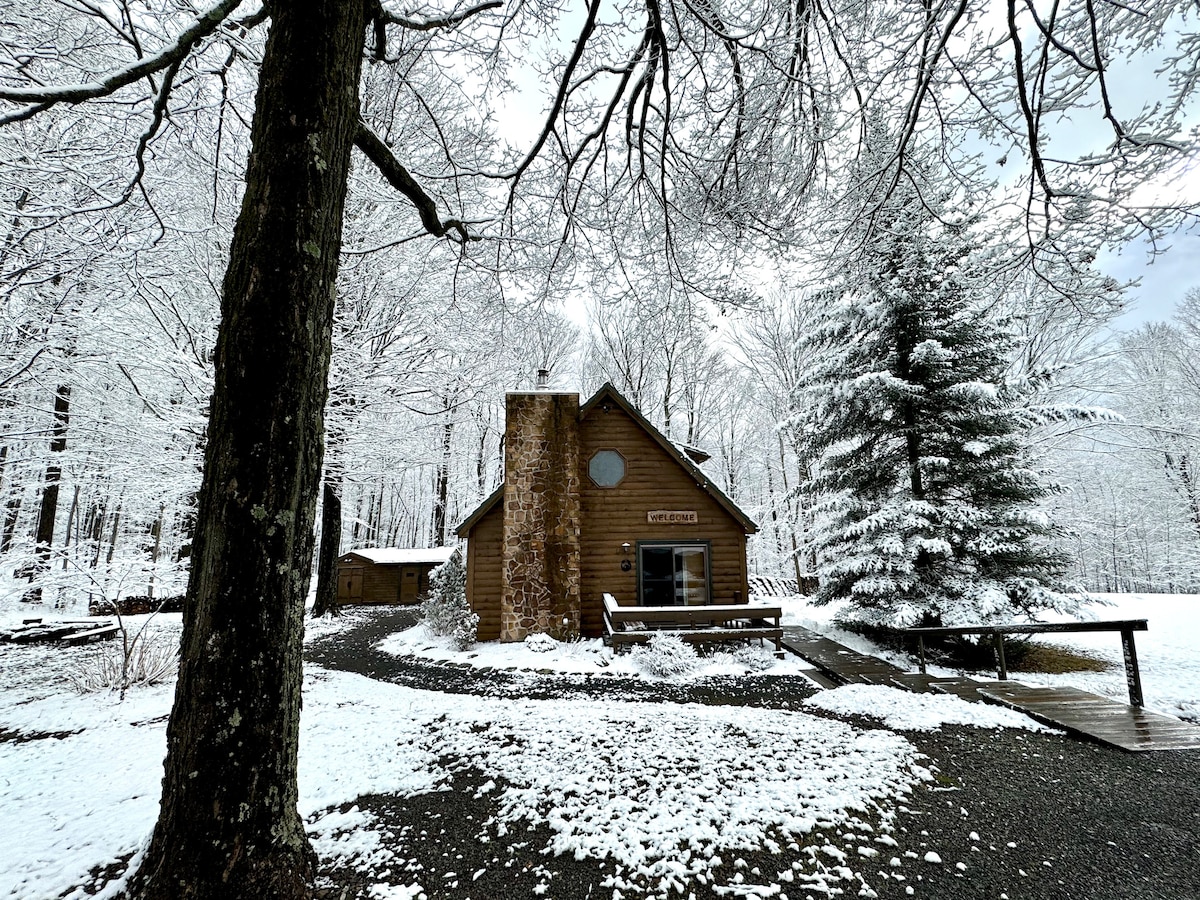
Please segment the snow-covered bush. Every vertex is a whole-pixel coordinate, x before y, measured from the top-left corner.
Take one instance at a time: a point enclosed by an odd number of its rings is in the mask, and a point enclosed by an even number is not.
[[[761,672],[771,668],[777,661],[772,649],[755,643],[738,646],[731,655],[737,663],[744,666],[751,672]]]
[[[553,650],[557,647],[558,643],[553,637],[548,634],[542,633],[533,633],[526,637],[524,643],[526,647],[532,651],[540,653],[549,652]]]
[[[430,577],[430,589],[420,608],[420,615],[431,634],[450,637],[459,650],[469,649],[476,642],[479,616],[471,611],[466,601],[465,590],[466,573],[460,554],[456,553],[445,563],[433,571]]]
[[[693,647],[676,635],[667,633],[656,633],[650,639],[648,644],[635,647],[630,654],[637,666],[644,671],[655,676],[667,678],[691,674],[696,671],[700,664],[700,660]]]

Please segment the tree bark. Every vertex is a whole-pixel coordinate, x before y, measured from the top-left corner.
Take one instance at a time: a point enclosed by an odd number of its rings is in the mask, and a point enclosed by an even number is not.
[[[8,552],[14,540],[20,511],[21,499],[20,493],[14,490],[10,495],[6,503],[3,527],[0,533],[0,554]]]
[[[14,535],[16,524],[16,516],[20,501],[20,493],[16,485],[12,484],[11,477],[6,484],[5,477],[8,473],[8,462],[9,446],[0,446],[0,497],[7,495],[3,523],[0,527],[0,554],[6,553],[10,548]]]
[[[119,535],[119,528],[122,511],[122,503],[119,502],[113,517],[108,550],[106,556],[106,564],[111,566],[115,557],[115,552]]]
[[[57,457],[66,449],[69,418],[71,389],[69,385],[60,385],[55,392],[54,421],[50,446],[50,460],[47,465],[36,535],[36,543],[39,568],[43,568],[48,559],[53,541],[54,529],[57,512],[59,490],[61,479],[61,466]]]
[[[49,459],[47,463],[35,536],[35,552],[33,564],[27,570],[28,579],[32,582],[49,568],[56,519],[61,478],[61,467],[59,456],[66,448],[69,419],[71,389],[69,385],[60,385],[55,392],[54,419]],[[37,603],[42,601],[42,590],[40,586],[34,586],[22,598],[23,602]]]
[[[445,414],[447,418],[442,424],[440,456],[435,475],[435,493],[432,526],[432,546],[445,546],[447,539],[447,517],[449,494],[449,473],[454,423],[450,419],[451,404],[447,398]]]
[[[222,295],[221,321],[215,356],[215,382],[185,610],[179,679],[170,723],[160,815],[144,860],[132,879],[129,895],[139,900],[217,898],[296,900],[307,896],[315,862],[297,808],[297,758],[302,675],[303,606],[310,578],[316,494],[319,488],[334,299],[349,162],[359,115],[358,89],[366,25],[364,3],[341,0],[293,0],[267,3],[272,22],[262,61],[243,204],[236,225]]]
[[[340,493],[340,477],[333,472],[326,472],[322,495],[321,536],[318,552],[317,586],[312,615],[316,617],[341,615],[337,602],[337,560],[339,555],[342,524]]]

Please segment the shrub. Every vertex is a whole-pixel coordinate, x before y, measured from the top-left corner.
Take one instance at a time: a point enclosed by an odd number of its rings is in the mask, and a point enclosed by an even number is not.
[[[433,571],[430,577],[430,589],[420,608],[420,615],[431,634],[450,637],[457,648],[461,650],[469,649],[476,641],[479,616],[471,611],[467,603],[465,593],[465,570],[460,554],[456,553],[445,563]]]
[[[140,685],[156,685],[173,678],[177,674],[179,661],[178,645],[174,637],[149,637],[140,632],[131,641],[126,634],[98,646],[95,652],[82,656],[68,677],[72,687],[80,693],[93,693],[105,690],[117,691],[123,696],[129,688]]]
[[[541,633],[528,634],[524,642],[527,648],[534,652],[542,653],[552,651],[556,649],[559,642],[549,634]]]
[[[773,667],[777,660],[772,650],[755,644],[747,644],[736,648],[732,654],[734,661],[744,666],[752,672],[761,672]]]
[[[693,648],[676,635],[665,633],[655,633],[646,645],[635,647],[630,654],[638,666],[644,671],[657,676],[666,678],[687,675],[696,671],[699,665],[699,658]]]

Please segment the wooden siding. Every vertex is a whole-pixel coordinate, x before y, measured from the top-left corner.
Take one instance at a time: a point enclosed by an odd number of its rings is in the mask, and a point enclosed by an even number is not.
[[[637,545],[639,541],[710,542],[710,604],[746,603],[748,599],[745,531],[741,525],[635,421],[615,404],[600,404],[590,409],[581,424],[580,463],[583,470],[581,481],[581,561],[582,633],[594,637],[603,633],[603,593],[611,593],[621,606],[637,604]],[[626,477],[614,488],[600,488],[587,475],[588,462],[597,450],[615,449],[626,459]],[[648,524],[646,512],[658,509],[697,511],[696,525]],[[622,571],[622,543],[631,543],[629,572]]]
[[[429,586],[429,572],[437,566],[433,564],[378,564],[352,553],[340,558],[338,562],[338,590],[337,603],[342,604],[368,605],[389,604],[414,605],[422,599]],[[353,571],[361,573],[361,596],[352,597],[348,595],[347,575]]]
[[[696,482],[695,475],[678,462],[618,404],[601,402],[587,410],[580,425],[579,483],[581,487],[580,553],[581,633],[593,638],[603,635],[603,593],[611,593],[622,606],[638,604],[638,571],[637,544],[642,541],[709,544],[710,604],[748,603],[745,527],[726,508]],[[472,522],[464,535],[468,539],[467,564],[467,596],[472,609],[480,616],[479,640],[499,639],[503,567],[501,555],[504,503],[498,502]],[[588,462],[599,449],[616,449],[626,461],[626,476],[616,487],[600,488],[588,477]],[[648,524],[648,510],[695,510],[698,522],[688,525]],[[631,544],[629,572],[621,571],[623,542]]]
[[[473,611],[479,615],[478,636],[480,640],[498,640],[500,633],[500,600],[502,592],[502,576],[503,568],[501,554],[503,523],[503,503],[499,502],[474,524],[469,533],[467,557],[467,599]]]

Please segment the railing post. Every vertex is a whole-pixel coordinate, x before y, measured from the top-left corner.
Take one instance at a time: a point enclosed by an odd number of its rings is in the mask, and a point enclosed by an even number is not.
[[[919,670],[920,674],[926,674],[926,661],[923,635],[918,635],[918,648]]]
[[[1008,675],[1004,647],[1003,634],[997,630],[993,635],[999,673],[999,680],[1003,681],[1007,680]]]
[[[1130,704],[1139,708],[1144,706],[1140,676],[1133,633],[1131,629],[1122,629],[1121,634],[1122,646],[1125,665],[1127,685],[1129,694]]]

